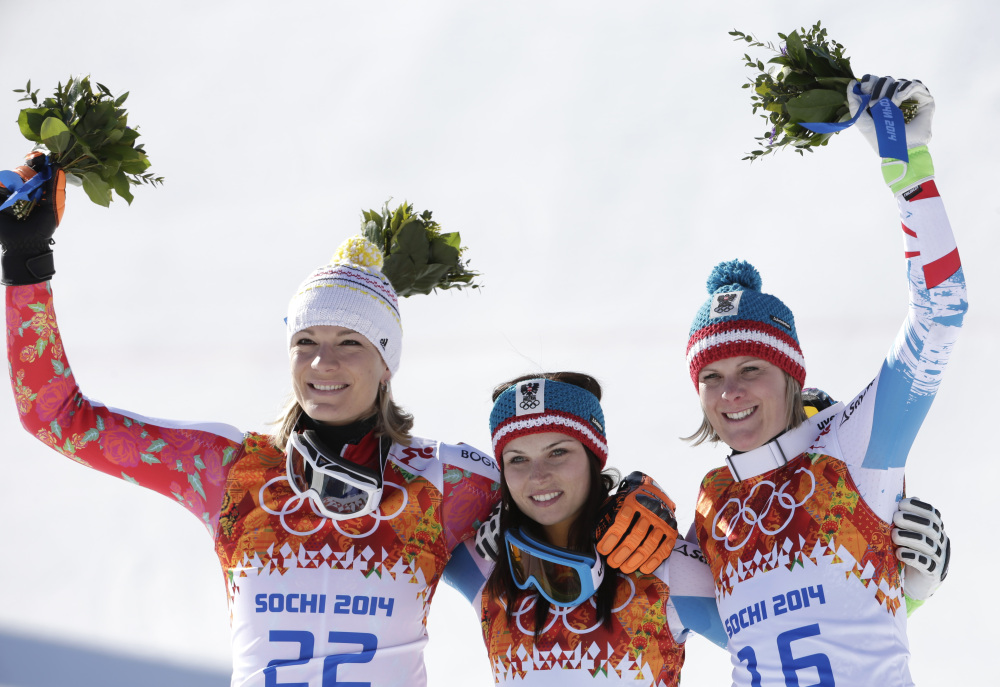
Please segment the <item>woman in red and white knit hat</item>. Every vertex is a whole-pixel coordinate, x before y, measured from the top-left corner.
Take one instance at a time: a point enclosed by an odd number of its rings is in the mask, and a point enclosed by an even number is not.
[[[903,493],[903,470],[909,449],[933,399],[966,310],[965,281],[953,236],[938,192],[927,147],[934,102],[921,82],[868,77],[848,87],[848,98],[859,113],[871,97],[880,118],[906,100],[916,104],[916,117],[904,125],[909,146],[905,159],[883,159],[882,172],[895,197],[902,220],[910,299],[904,326],[875,378],[846,404],[835,404],[806,419],[800,403],[806,368],[791,312],[779,299],[761,292],[761,276],[747,262],[731,261],[717,265],[708,281],[709,299],[699,310],[691,329],[686,358],[704,415],[701,427],[688,439],[726,443],[732,451],[723,467],[711,470],[701,483],[694,530],[713,574],[719,608],[729,639],[734,685],[784,684],[800,674],[822,685],[838,684],[909,687],[905,594],[891,525]],[[924,570],[907,568],[907,590],[922,600],[932,592],[947,564],[947,546],[928,553]],[[862,111],[858,124],[875,145],[874,119]]]

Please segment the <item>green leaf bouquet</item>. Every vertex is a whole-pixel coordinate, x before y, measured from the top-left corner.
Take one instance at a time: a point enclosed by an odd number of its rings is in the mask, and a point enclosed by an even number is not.
[[[816,146],[825,145],[833,134],[819,134],[800,126],[804,122],[839,122],[849,120],[851,115],[846,96],[846,86],[854,78],[849,59],[844,54],[844,47],[835,41],[827,40],[827,31],[817,22],[812,28],[777,35],[784,42],[783,46],[760,42],[752,36],[735,29],[729,33],[737,40],[743,40],[753,47],[766,49],[775,54],[765,63],[744,53],[745,66],[758,71],[756,77],[742,86],[751,90],[752,111],[765,110],[761,115],[770,125],[769,129],[755,139],[764,145],[743,159],[754,160],[787,145],[792,145],[799,154]]]
[[[742,86],[751,90],[752,109],[768,122],[769,129],[756,138],[762,145],[744,158],[752,161],[790,144],[800,154],[826,144],[834,133],[816,133],[801,125],[814,122],[837,123],[849,121],[852,117],[846,93],[847,86],[855,77],[843,45],[828,38],[827,31],[818,20],[810,29],[801,28],[786,35],[778,33],[783,45],[762,42],[736,29],[728,33],[737,41],[744,41],[752,47],[765,49],[775,54],[765,62],[744,53],[745,66],[757,71],[756,77]],[[901,109],[907,122],[915,115],[915,103],[904,102]]]
[[[427,294],[436,289],[480,288],[472,281],[480,274],[469,269],[467,260],[462,258],[466,249],[461,246],[459,232],[442,233],[440,225],[432,219],[432,211],[426,210],[418,214],[414,210],[412,204],[404,203],[391,210],[387,200],[381,212],[374,210],[363,211],[362,230],[364,237],[376,245],[385,256],[382,270],[401,298],[416,294]]]
[[[71,182],[75,176],[93,202],[105,207],[110,205],[113,191],[131,205],[133,198],[130,187],[139,184],[158,185],[164,180],[147,171],[151,164],[141,143],[137,143],[139,130],[128,126],[128,113],[122,106],[128,96],[128,92],[116,97],[103,84],[97,83],[94,91],[89,76],[69,78],[65,84],[59,83],[54,94],[40,102],[37,90],[32,91],[30,79],[24,89],[15,89],[16,93],[24,94],[20,101],[29,101],[35,106],[22,109],[17,121],[22,135],[47,151],[53,164],[63,169]]]

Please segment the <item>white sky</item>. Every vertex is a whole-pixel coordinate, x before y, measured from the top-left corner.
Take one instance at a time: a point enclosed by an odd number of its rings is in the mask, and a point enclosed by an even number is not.
[[[848,399],[873,377],[905,313],[906,292],[896,205],[881,181],[877,158],[856,132],[847,132],[814,155],[779,154],[752,165],[740,160],[765,125],[750,112],[740,45],[726,34],[734,27],[768,38],[820,19],[847,48],[856,71],[921,78],[937,98],[933,154],[966,271],[973,306],[941,392],[913,451],[907,489],[941,507],[955,548],[950,580],[909,625],[917,684],[978,684],[993,662],[995,626],[979,609],[1000,556],[989,542],[977,553],[976,542],[993,528],[993,490],[1000,475],[982,436],[993,421],[989,400],[970,400],[977,380],[996,370],[998,309],[991,295],[1000,211],[992,154],[1000,104],[1000,66],[995,47],[999,12],[992,2],[886,4],[830,2],[384,2],[4,2],[0,34],[4,66],[0,79],[0,150],[11,167],[29,147],[17,132],[14,89],[29,79],[45,93],[70,74],[90,74],[116,92],[131,91],[127,106],[166,187],[137,190],[135,205],[100,209],[73,188],[56,248],[56,303],[71,363],[87,396],[152,416],[212,420],[263,431],[289,389],[282,317],[296,284],[359,227],[359,213],[391,197],[431,209],[447,230],[458,230],[487,287],[477,293],[409,298],[403,305],[406,344],[395,396],[416,414],[418,434],[488,447],[489,392],[494,384],[528,370],[579,369],[603,380],[612,465],[651,472],[676,499],[684,528],[691,522],[699,479],[724,455],[720,449],[689,449],[675,438],[697,426],[699,409],[682,359],[687,333],[711,267],[721,259],[748,258],[796,315],[811,384]],[[225,594],[212,543],[196,520],[168,500],[76,466],[32,439],[19,427],[10,394],[1,396],[0,413],[7,492],[0,511],[7,524],[0,578],[0,629],[228,672],[230,662]],[[459,594],[442,584],[432,609],[427,661],[431,686],[492,684],[476,617]],[[696,637],[688,645],[685,684],[729,684],[727,654]]]

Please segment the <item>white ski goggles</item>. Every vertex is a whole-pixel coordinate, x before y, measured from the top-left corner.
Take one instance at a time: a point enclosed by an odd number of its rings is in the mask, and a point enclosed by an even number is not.
[[[355,464],[331,452],[321,441],[314,430],[291,434],[286,451],[286,466],[289,483],[296,494],[304,498],[308,498],[323,516],[336,520],[344,520],[358,517],[373,512],[378,506],[382,497],[383,485],[381,473]]]

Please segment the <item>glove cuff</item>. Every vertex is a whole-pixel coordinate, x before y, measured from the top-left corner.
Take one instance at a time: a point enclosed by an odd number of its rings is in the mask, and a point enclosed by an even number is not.
[[[30,285],[49,281],[55,272],[53,251],[46,246],[42,251],[29,254],[5,250],[0,257],[0,283],[6,286]]]
[[[894,194],[898,194],[912,186],[934,175],[933,161],[926,146],[919,146],[908,149],[909,162],[888,158],[883,159],[882,166],[883,179],[890,187]]]
[[[905,594],[904,591],[904,595],[907,611],[907,618],[915,611],[923,605],[925,601],[921,600],[915,599]]]

